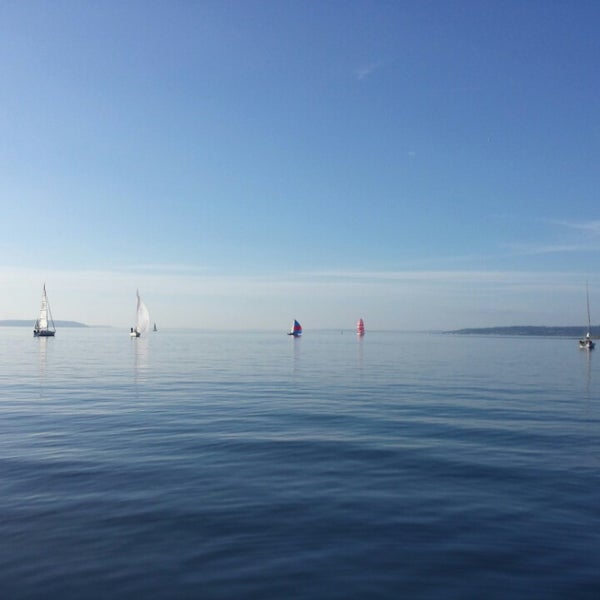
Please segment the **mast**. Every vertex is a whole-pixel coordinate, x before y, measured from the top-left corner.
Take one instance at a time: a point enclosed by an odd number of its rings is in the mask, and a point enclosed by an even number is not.
[[[586,293],[587,307],[588,327],[588,333],[592,334],[591,333],[591,325],[590,312],[589,299],[589,295],[588,282],[586,282]]]

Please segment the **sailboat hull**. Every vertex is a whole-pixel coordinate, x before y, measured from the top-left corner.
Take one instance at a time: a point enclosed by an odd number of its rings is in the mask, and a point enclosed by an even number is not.
[[[52,331],[41,330],[39,331],[34,331],[33,333],[34,337],[54,337],[56,332]]]

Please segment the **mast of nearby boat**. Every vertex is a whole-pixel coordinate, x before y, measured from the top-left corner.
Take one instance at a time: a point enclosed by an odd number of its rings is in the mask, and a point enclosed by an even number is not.
[[[589,293],[588,284],[586,281],[586,293],[587,307],[588,327],[588,333],[591,337],[591,323],[590,312],[589,297]]]

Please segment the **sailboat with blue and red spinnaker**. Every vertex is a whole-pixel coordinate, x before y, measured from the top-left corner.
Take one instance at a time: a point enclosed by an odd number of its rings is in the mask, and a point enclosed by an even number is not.
[[[287,334],[296,337],[300,337],[302,334],[302,327],[298,321],[294,319],[291,329]]]

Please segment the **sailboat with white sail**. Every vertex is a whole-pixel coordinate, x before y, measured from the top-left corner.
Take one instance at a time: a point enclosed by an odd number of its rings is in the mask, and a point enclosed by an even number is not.
[[[140,335],[148,330],[150,321],[149,311],[142,300],[139,294],[139,290],[136,290],[137,299],[136,316],[136,325],[130,329],[130,336],[135,338],[140,337]]]
[[[582,349],[586,349],[590,350],[594,348],[595,344],[591,337],[591,322],[590,317],[589,296],[589,292],[587,284],[586,285],[587,312],[588,324],[588,330],[584,338],[579,340],[579,347]]]
[[[45,283],[44,283],[42,295],[41,305],[39,318],[35,322],[33,332],[34,337],[51,337],[55,336],[55,331],[56,331],[46,292]]]

